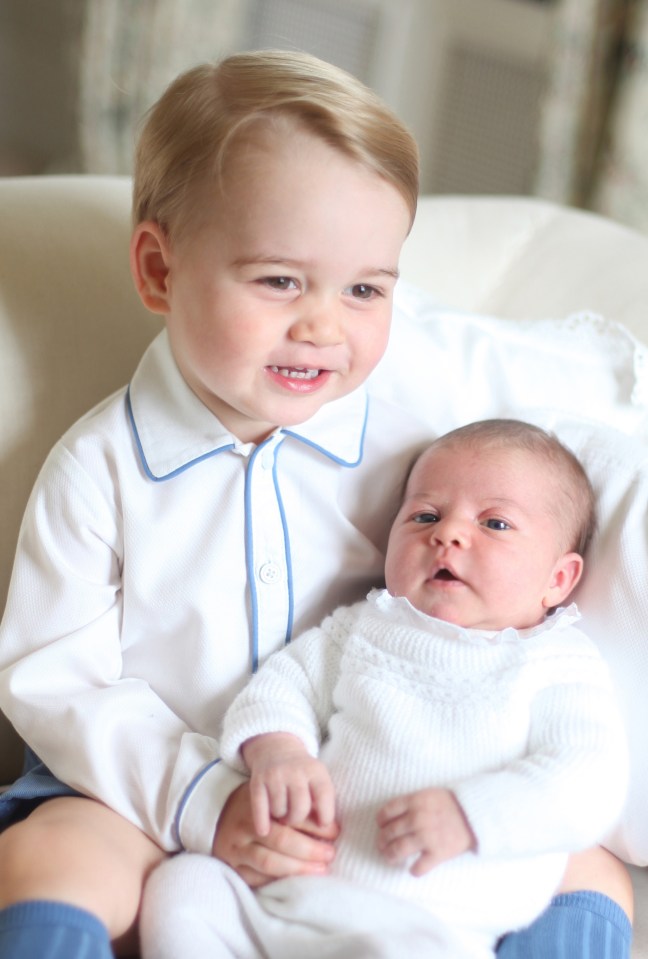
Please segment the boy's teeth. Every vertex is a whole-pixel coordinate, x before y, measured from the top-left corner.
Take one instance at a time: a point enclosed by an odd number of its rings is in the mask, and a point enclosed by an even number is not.
[[[288,378],[309,379],[313,379],[319,374],[319,369],[290,368],[280,368],[277,366],[271,366],[272,371]]]

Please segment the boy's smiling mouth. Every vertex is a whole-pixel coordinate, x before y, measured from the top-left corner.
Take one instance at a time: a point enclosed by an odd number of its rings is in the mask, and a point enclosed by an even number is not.
[[[269,369],[274,373],[292,379],[312,380],[316,378],[321,371],[318,369],[312,369],[300,367],[280,367],[272,365]]]
[[[266,367],[266,372],[277,386],[291,394],[304,395],[310,395],[320,391],[330,379],[333,371],[322,368],[314,368],[302,366],[282,366],[273,364]]]

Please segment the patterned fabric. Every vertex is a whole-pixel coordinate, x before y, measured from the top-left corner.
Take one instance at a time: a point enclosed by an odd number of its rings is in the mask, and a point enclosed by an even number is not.
[[[645,166],[648,152],[648,130],[645,119],[648,108],[648,4],[643,0],[635,0],[629,4],[635,10],[622,52],[615,111],[611,123],[610,144],[604,155],[594,205],[598,211],[644,232],[648,232],[648,171]]]
[[[239,23],[245,7],[236,0],[87,0],[80,67],[80,134],[83,171],[93,173],[130,174],[137,123],[177,74],[199,62],[214,61],[230,50],[239,30]]]
[[[625,29],[628,0],[562,0],[556,7],[553,57],[541,124],[539,161],[535,192],[539,195],[558,202],[586,205],[592,192],[606,116],[614,88],[616,73],[615,52]]]

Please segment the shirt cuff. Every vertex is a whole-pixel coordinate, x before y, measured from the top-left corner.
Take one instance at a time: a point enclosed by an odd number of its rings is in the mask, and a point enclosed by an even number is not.
[[[184,850],[211,855],[216,826],[222,810],[233,791],[248,780],[247,776],[218,760],[204,768],[189,786],[180,805],[176,819],[176,831],[179,842]]]

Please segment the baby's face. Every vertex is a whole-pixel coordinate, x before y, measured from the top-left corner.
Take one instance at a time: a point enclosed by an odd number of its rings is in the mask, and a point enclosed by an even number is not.
[[[169,256],[167,325],[172,349],[182,374],[196,394],[242,442],[258,442],[276,427],[296,425],[312,417],[323,404],[347,394],[363,382],[383,354],[387,341],[400,251],[411,221],[405,201],[393,186],[308,133],[293,131],[289,137],[271,133],[251,144],[226,173],[223,196],[213,205],[219,216],[209,217],[191,236],[171,248]]]
[[[429,449],[417,463],[408,482],[405,499],[392,527],[386,559],[386,582],[391,595],[407,597],[414,607],[434,617],[469,628],[502,629],[508,626],[527,628],[542,622],[548,608],[560,604],[574,583],[563,571],[563,561],[573,557],[573,562],[580,563],[575,554],[563,554],[554,497],[561,495],[537,456],[529,452],[492,447],[456,446]]]

